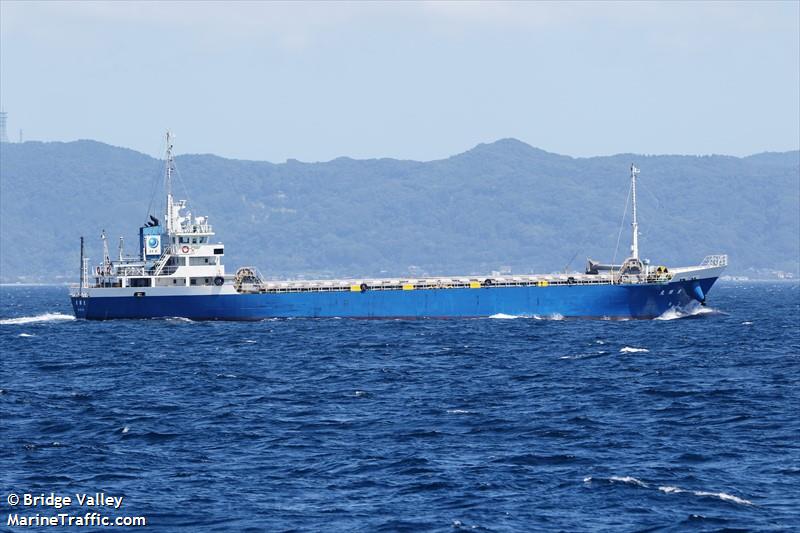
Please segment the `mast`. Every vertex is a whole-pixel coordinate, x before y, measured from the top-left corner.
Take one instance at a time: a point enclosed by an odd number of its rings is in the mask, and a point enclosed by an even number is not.
[[[103,264],[107,271],[110,264],[110,258],[106,234],[104,228],[101,233],[101,237],[103,244]]]
[[[632,208],[632,241],[631,250],[633,259],[639,260],[638,233],[637,207],[636,190],[636,177],[639,173],[641,171],[632,164],[631,166]]]
[[[78,295],[83,297],[84,281],[84,238],[82,235],[80,238],[80,270],[79,287],[79,291]]]
[[[169,129],[166,133],[166,174],[165,178],[167,195],[166,217],[166,227],[167,233],[172,234],[173,212],[172,179],[173,164],[172,143],[172,135]]]

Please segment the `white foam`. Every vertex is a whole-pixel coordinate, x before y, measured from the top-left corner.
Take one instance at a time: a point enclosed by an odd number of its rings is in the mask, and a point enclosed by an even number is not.
[[[514,315],[510,315],[502,313],[498,313],[493,315],[489,316],[490,319],[516,319],[521,317]]]
[[[640,353],[640,352],[644,353],[649,352],[649,350],[645,348],[640,348],[625,346],[619,350],[621,354],[622,353]]]
[[[447,413],[452,414],[467,414],[471,413],[471,411],[462,409],[449,409],[448,408]]]
[[[623,476],[621,477],[617,476],[613,476],[608,479],[613,482],[621,482],[635,485],[643,487],[648,487],[648,484],[642,481],[630,476]]]
[[[25,338],[29,337],[33,337],[36,335],[26,333],[22,333],[17,336],[19,337],[25,337]]]
[[[668,494],[678,493],[685,492],[685,491],[677,487],[671,486],[659,486],[658,490]]]
[[[754,323],[750,321],[744,321],[746,322],[742,322],[741,325],[751,325]]]
[[[122,434],[125,434],[129,432],[129,428],[128,426],[124,426],[121,431]]]
[[[355,392],[355,396],[360,397],[367,395],[367,392],[362,390],[356,390]]]
[[[177,316],[175,317],[170,317],[166,320],[170,321],[181,322],[186,322],[190,323],[194,321],[186,317],[181,317]]]
[[[75,320],[75,317],[71,315],[67,315],[59,313],[46,313],[41,315],[10,318],[0,320],[0,325],[16,325],[63,320]]]
[[[535,314],[531,317],[537,320],[553,320],[558,321],[563,320],[566,318],[564,316],[558,313],[554,313],[549,315],[543,316]]]
[[[682,307],[672,307],[654,319],[657,320],[666,321],[678,319],[695,316],[718,313],[718,311],[712,308],[705,306],[703,306],[696,301],[693,301]]]

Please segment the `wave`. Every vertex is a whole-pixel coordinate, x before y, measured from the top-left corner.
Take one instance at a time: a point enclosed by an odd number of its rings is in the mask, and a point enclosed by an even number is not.
[[[619,482],[636,485],[637,486],[646,487],[650,486],[648,484],[636,478],[629,476],[613,476],[608,479],[613,482]]]
[[[600,350],[593,353],[589,353],[573,355],[567,355],[559,357],[559,359],[564,360],[570,360],[589,359],[603,356],[608,354],[610,352],[602,350]]]
[[[17,336],[20,337],[26,338],[30,337],[34,337],[36,335],[25,333],[21,333]]]
[[[622,353],[640,353],[640,352],[644,353],[649,352],[649,349],[644,348],[640,348],[625,346],[619,350],[621,354]]]
[[[714,492],[699,490],[689,490],[674,486],[665,485],[663,486],[658,486],[658,491],[668,494],[691,494],[700,497],[707,497],[716,498],[728,502],[744,505],[754,505],[751,501],[723,492]],[[598,478],[596,479],[591,476],[587,476],[583,480],[584,483],[591,484],[594,480],[611,484],[618,483],[622,483],[644,488],[650,488],[650,484],[646,482],[630,476],[612,476],[608,478]]]
[[[727,501],[743,505],[754,505],[751,501],[723,492],[719,492],[697,491],[681,489],[681,488],[673,486],[659,486],[658,490],[667,494],[690,493],[700,497],[713,497],[725,501]]]
[[[64,320],[75,320],[74,315],[67,315],[60,313],[46,313],[41,315],[31,316],[27,316],[12,318],[0,319],[0,325],[16,325]]]

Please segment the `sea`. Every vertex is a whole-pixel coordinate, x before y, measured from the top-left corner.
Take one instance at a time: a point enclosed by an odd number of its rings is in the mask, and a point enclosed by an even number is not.
[[[146,531],[412,531],[800,531],[800,289],[797,283],[731,282],[714,286],[707,306],[671,311],[655,320],[606,321],[500,315],[485,319],[426,320],[281,319],[249,323],[199,322],[177,319],[94,322],[73,319],[65,286],[3,286],[0,296],[0,531],[59,529],[11,526],[8,517],[66,515],[146,518]],[[12,496],[72,496],[71,506],[9,504]],[[80,505],[74,499],[81,494],[123,499],[120,506]]]

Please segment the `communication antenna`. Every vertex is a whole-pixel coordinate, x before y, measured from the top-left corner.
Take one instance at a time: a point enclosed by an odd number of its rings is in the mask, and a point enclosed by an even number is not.
[[[8,143],[7,130],[7,112],[0,110],[0,143]]]

